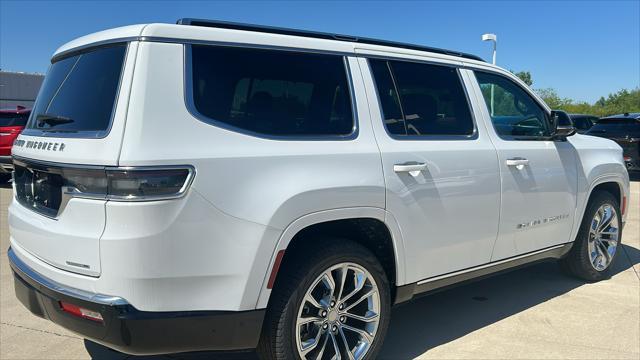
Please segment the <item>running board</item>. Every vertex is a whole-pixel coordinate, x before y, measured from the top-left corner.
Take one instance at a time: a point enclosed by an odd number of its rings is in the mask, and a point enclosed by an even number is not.
[[[573,243],[566,243],[505,259],[470,268],[441,275],[421,280],[417,282],[397,287],[394,305],[411,300],[415,295],[429,293],[442,290],[453,286],[478,280],[491,276],[514,270],[518,268],[551,259],[560,259],[570,251]]]

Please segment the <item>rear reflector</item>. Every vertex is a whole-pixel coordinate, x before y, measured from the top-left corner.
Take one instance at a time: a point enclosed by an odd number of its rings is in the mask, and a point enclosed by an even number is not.
[[[82,318],[102,323],[103,319],[102,315],[98,312],[94,311],[84,308],[68,303],[60,301],[59,303],[63,311],[72,315]]]
[[[632,157],[631,159],[631,156],[625,156],[623,157],[624,161],[628,162],[631,161]]]

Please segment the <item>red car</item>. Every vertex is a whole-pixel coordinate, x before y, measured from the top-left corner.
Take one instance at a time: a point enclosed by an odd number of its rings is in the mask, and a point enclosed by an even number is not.
[[[21,106],[17,106],[16,108],[8,109],[0,109],[0,181],[7,180],[13,168],[11,156],[11,149],[14,141],[24,128],[29,117],[31,110]]]

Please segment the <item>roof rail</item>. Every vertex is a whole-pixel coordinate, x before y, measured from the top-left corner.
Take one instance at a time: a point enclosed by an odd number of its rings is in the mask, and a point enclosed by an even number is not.
[[[299,36],[324,39],[344,41],[403,48],[455,56],[485,62],[484,59],[472,54],[431,47],[413,44],[384,40],[355,36],[320,32],[259,25],[213,20],[189,18],[181,18],[176,23],[180,25],[186,25],[229,29],[253,31],[267,33]]]

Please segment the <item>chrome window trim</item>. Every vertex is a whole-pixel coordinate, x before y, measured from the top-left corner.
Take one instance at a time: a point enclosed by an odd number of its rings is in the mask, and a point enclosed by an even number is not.
[[[181,169],[188,170],[187,178],[179,191],[174,194],[164,195],[142,196],[130,197],[90,193],[84,193],[73,187],[61,187],[62,195],[60,206],[55,216],[49,216],[40,212],[36,212],[41,215],[55,220],[62,214],[68,203],[73,198],[77,198],[108,201],[123,202],[132,202],[159,201],[177,199],[185,196],[195,178],[196,170],[194,166],[190,165],[162,165],[140,166],[111,166],[89,165],[60,163],[40,160],[34,160],[13,155],[13,161],[23,166],[27,166],[31,164],[38,166],[60,169],[99,170],[109,171],[164,170]]]
[[[215,43],[209,42],[202,44],[190,42],[184,44],[183,54],[184,70],[183,72],[184,102],[189,113],[198,120],[208,125],[213,126],[238,133],[262,139],[288,141],[347,141],[356,139],[359,134],[359,121],[351,70],[346,55],[328,52],[298,50],[293,48],[286,48],[248,44]],[[347,84],[349,92],[352,116],[352,128],[350,134],[338,135],[309,135],[307,136],[299,134],[291,135],[273,135],[256,132],[234,126],[222,121],[211,118],[199,112],[195,105],[193,93],[192,50],[193,44],[200,45],[227,47],[239,47],[251,49],[296,52],[342,56]]]
[[[120,76],[116,90],[114,101],[107,129],[96,131],[77,131],[73,132],[57,131],[47,131],[36,128],[28,128],[35,116],[35,112],[32,111],[24,129],[21,134],[31,136],[65,138],[99,139],[103,139],[110,134],[113,124],[118,103],[120,100],[120,94],[123,83],[126,64],[130,51],[130,42],[124,41],[112,41],[114,42],[94,43],[89,46],[71,52],[65,56],[52,58],[52,64],[67,57],[78,55],[102,48],[124,44],[125,50],[120,71]],[[33,107],[36,107],[39,97],[39,93]]]
[[[26,276],[41,286],[50,290],[51,291],[63,294],[80,300],[104,305],[117,306],[129,305],[129,303],[124,299],[120,297],[93,293],[63,285],[40,274],[30,267],[16,255],[15,251],[10,247],[7,253],[13,271],[18,270],[22,275]]]

